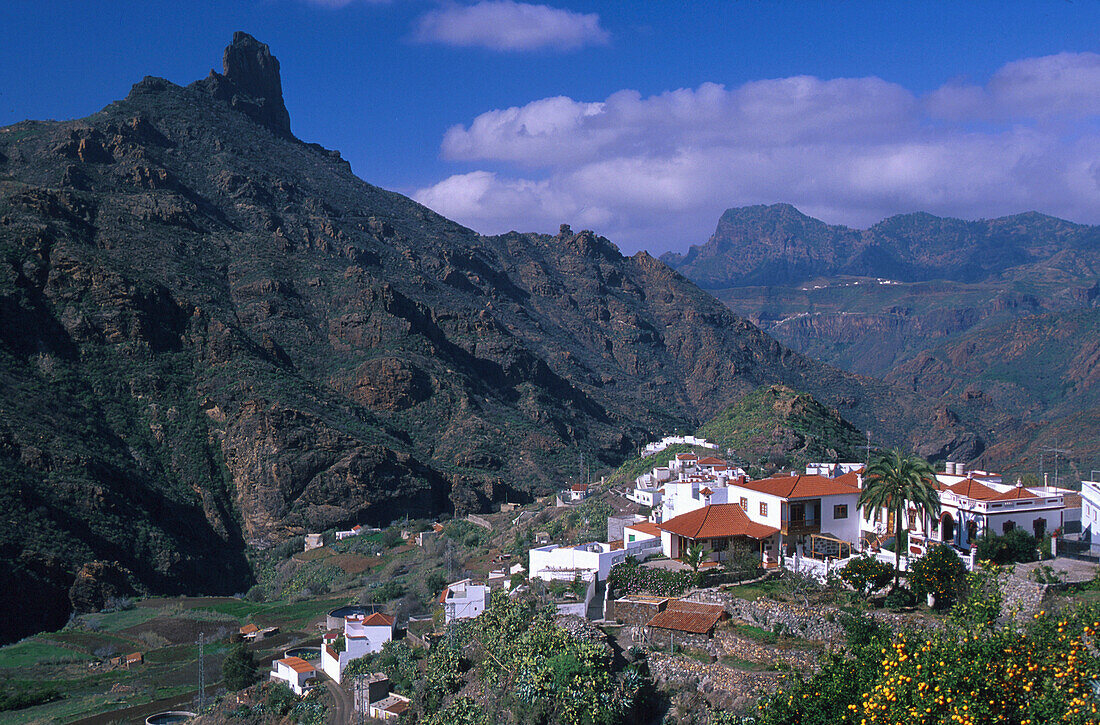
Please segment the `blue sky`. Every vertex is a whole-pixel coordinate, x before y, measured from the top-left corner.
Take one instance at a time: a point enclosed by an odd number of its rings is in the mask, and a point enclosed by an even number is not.
[[[919,210],[975,218],[1035,209],[1087,223],[1100,223],[1100,2],[707,2],[523,3],[512,0],[436,2],[428,0],[273,0],[230,2],[7,2],[0,6],[0,126],[27,118],[70,118],[86,115],[119,98],[146,73],[186,84],[220,68],[221,52],[235,30],[246,30],[270,45],[282,64],[285,99],[296,136],[340,150],[364,180],[405,193],[480,231],[554,231],[562,221],[605,234],[628,252],[645,247],[657,253],[705,241],[725,207],[787,201],[829,222],[865,226],[889,214]]]

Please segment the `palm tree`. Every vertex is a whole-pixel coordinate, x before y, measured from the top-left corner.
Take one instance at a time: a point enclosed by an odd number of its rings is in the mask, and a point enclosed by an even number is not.
[[[939,516],[940,506],[934,470],[928,462],[917,456],[906,455],[897,450],[892,450],[878,456],[867,468],[863,478],[863,489],[858,500],[865,517],[870,518],[875,510],[884,509],[893,514],[895,522],[895,558],[894,589],[898,586],[901,544],[904,518],[908,506],[912,505],[930,517]]]
[[[701,544],[695,544],[687,549],[682,555],[683,562],[690,566],[693,571],[697,572],[702,563],[706,561],[709,551]]]

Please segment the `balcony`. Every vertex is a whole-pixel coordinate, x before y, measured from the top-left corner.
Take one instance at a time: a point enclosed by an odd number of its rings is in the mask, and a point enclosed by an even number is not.
[[[821,519],[799,519],[797,520],[785,520],[781,521],[781,533],[784,535],[794,535],[815,534],[820,533],[821,527]]]

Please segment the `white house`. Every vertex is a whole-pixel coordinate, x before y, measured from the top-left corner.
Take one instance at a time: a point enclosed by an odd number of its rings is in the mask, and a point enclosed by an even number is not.
[[[659,441],[650,443],[645,446],[642,452],[643,458],[660,452],[672,445],[679,444],[683,444],[712,449],[717,451],[717,444],[711,443],[703,438],[698,438],[694,436],[667,436]]]
[[[740,479],[727,485],[725,501],[739,506],[752,521],[780,529],[779,544],[790,556],[800,544],[804,553],[811,554],[811,544],[814,551],[832,556],[841,555],[839,540],[853,546],[858,545],[860,533],[858,474],[853,472],[834,478],[812,475],[792,475],[754,481]]]
[[[595,573],[597,580],[605,580],[612,566],[623,561],[629,553],[625,547],[616,548],[611,544],[599,542],[592,542],[575,546],[563,547],[552,544],[529,550],[529,578],[547,581],[558,580],[571,580],[588,572]]]
[[[349,537],[360,535],[364,530],[361,525],[355,525],[350,530],[344,531],[336,531],[335,536],[336,540],[342,540]]]
[[[569,490],[563,493],[562,498],[574,502],[583,501],[589,494],[589,484],[584,483],[582,484],[572,484]]]
[[[297,657],[288,657],[273,661],[270,676],[270,680],[277,680],[285,682],[295,694],[302,696],[313,684],[317,674],[316,668],[305,660]]]
[[[940,516],[928,522],[923,521],[923,515],[914,509],[909,512],[908,528],[915,535],[911,552],[920,553],[923,538],[932,543],[947,543],[967,550],[976,539],[989,532],[1000,536],[1019,526],[1039,538],[1063,526],[1063,512],[1067,490],[1053,487],[1024,487],[1019,480],[1014,486],[1002,484],[999,476],[971,471],[969,476],[947,475],[938,476],[940,483]]]
[[[1100,482],[1092,481],[1082,481],[1080,494],[1081,500],[1081,540],[1090,543],[1090,550],[1094,553],[1100,553]]]
[[[717,504],[703,507],[675,517],[657,526],[662,532],[662,552],[671,559],[679,559],[691,546],[700,545],[709,553],[708,559],[712,561],[725,561],[734,547],[748,547],[761,557],[762,563],[767,566],[778,561],[779,528],[753,522],[737,504]]]
[[[368,654],[381,651],[384,644],[392,639],[395,621],[395,617],[376,612],[367,616],[360,615],[346,617],[344,621],[344,647],[342,651],[337,649],[337,641],[342,633],[338,630],[331,630],[323,635],[321,652],[322,668],[335,682],[339,683],[344,669],[350,661]]]
[[[808,463],[805,470],[806,475],[817,475],[832,478],[854,472],[861,472],[866,464],[859,462],[819,463]]]
[[[394,693],[390,693],[386,697],[379,701],[370,703],[369,708],[369,717],[385,721],[398,719],[408,708],[410,703],[410,699],[401,695]]]
[[[656,550],[660,545],[662,531],[657,525],[649,521],[643,521],[627,525],[623,528],[623,539],[624,547],[632,551],[652,548]]]
[[[467,619],[476,617],[485,610],[489,600],[490,592],[488,585],[473,584],[469,578],[448,585],[440,595],[438,601],[444,607],[445,623],[458,619]]]

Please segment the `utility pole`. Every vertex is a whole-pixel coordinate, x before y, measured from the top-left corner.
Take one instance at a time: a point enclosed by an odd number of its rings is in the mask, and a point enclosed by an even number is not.
[[[204,655],[204,633],[200,632],[198,641],[199,653],[199,704],[198,708],[201,715],[205,705],[205,678]]]
[[[866,433],[866,464],[869,465],[869,460],[871,440],[871,432],[869,429]]]

